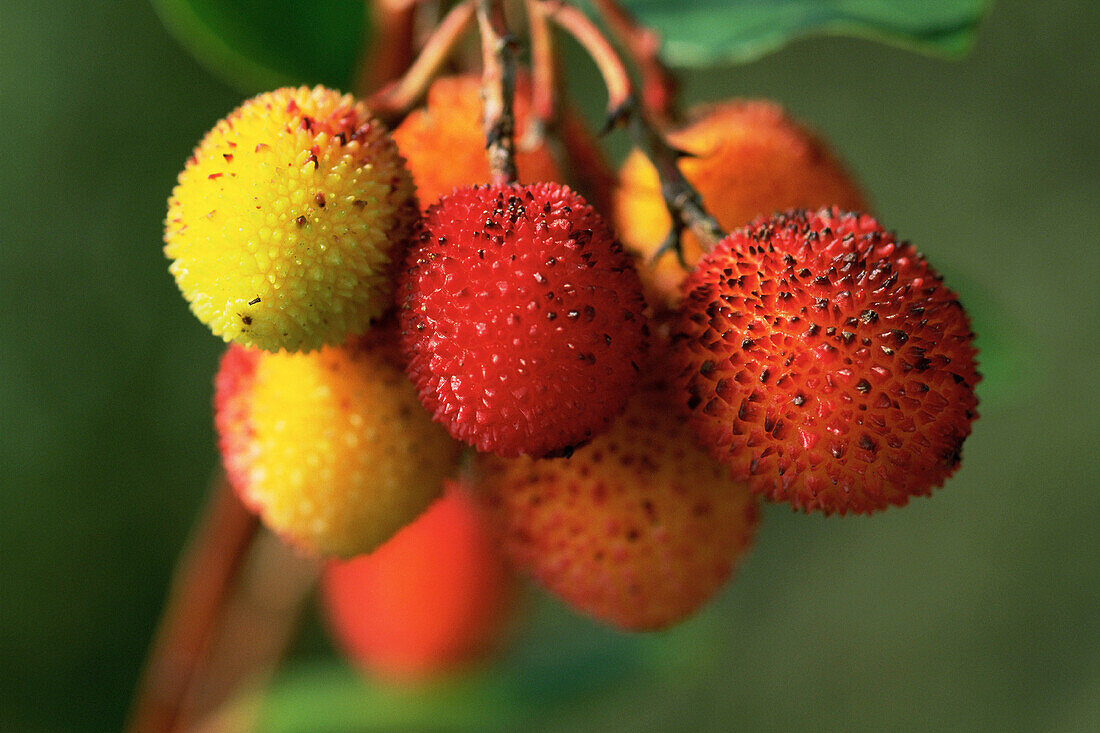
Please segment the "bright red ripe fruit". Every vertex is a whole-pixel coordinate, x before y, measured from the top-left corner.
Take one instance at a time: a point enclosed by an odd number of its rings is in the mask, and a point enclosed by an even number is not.
[[[373,553],[327,565],[321,580],[322,599],[335,639],[357,665],[371,673],[395,681],[411,681],[442,673],[479,658],[495,646],[509,620],[516,583],[486,525],[482,511],[460,485],[449,483],[442,498]]]
[[[607,429],[612,418],[623,409],[634,385],[647,334],[639,279],[629,258],[599,215],[578,194],[559,184],[467,187],[442,198],[426,212],[424,234],[410,252],[398,287],[403,343],[409,360],[407,369],[427,410],[457,438],[483,451],[505,456],[565,454]]]
[[[956,296],[910,244],[898,241],[869,216],[824,209],[817,212],[796,211],[757,222],[726,237],[685,281],[681,315],[673,335],[682,394],[695,434],[716,458],[730,465],[736,478],[747,479],[753,491],[804,510],[867,513],[906,503],[912,495],[928,495],[958,467],[962,446],[977,412],[974,386],[979,380],[968,319]]]

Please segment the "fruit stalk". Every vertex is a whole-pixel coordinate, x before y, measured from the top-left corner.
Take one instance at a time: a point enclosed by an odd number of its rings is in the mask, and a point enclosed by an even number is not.
[[[605,125],[605,130],[613,129],[620,121],[628,118],[636,106],[632,82],[625,65],[613,46],[598,27],[578,8],[557,1],[549,2],[544,0],[542,4],[547,16],[578,41],[595,63],[603,79],[608,92],[608,100]]]
[[[641,77],[641,96],[644,106],[655,118],[663,123],[675,114],[678,81],[661,61],[659,55],[661,40],[655,31],[640,24],[618,0],[593,0],[595,6],[610,27],[613,33],[630,55]]]
[[[516,40],[508,31],[504,13],[503,0],[479,0],[477,10],[481,39],[483,70],[482,90],[484,109],[484,127],[490,164],[491,183],[495,185],[513,185],[518,179],[515,161],[515,124],[513,107],[514,103],[516,66]]]
[[[425,92],[430,83],[459,40],[469,28],[474,16],[475,7],[472,0],[465,0],[452,8],[427,39],[416,59],[400,79],[387,85],[369,98],[368,105],[374,114],[392,127],[397,123]]]
[[[189,686],[179,727],[188,730],[194,725],[203,730],[216,730],[222,733],[253,731],[260,713],[258,698],[253,705],[240,705],[241,698],[266,687],[294,636],[322,569],[321,563],[300,553],[270,532],[259,532],[253,542],[232,593],[227,599],[218,628],[212,636],[204,662]]]
[[[532,71],[532,114],[520,146],[525,150],[537,148],[544,141],[547,130],[555,128],[557,121],[557,95],[558,73],[556,53],[552,29],[545,11],[545,4],[540,0],[525,0],[531,43]]]
[[[668,238],[658,251],[657,257],[669,250],[675,251],[682,261],[680,235],[685,227],[691,228],[708,252],[726,234],[720,223],[704,209],[701,196],[683,175],[678,166],[679,152],[671,147],[649,121],[647,108],[638,104],[628,72],[616,50],[598,27],[582,12],[572,6],[556,3],[548,6],[547,14],[583,46],[600,71],[608,91],[608,103],[605,129],[609,130],[624,121],[628,121],[631,135],[638,147],[649,154],[659,174],[662,194],[672,220],[672,228]]]
[[[665,241],[654,254],[654,261],[668,251],[674,251],[683,264],[683,258],[680,237],[685,227],[691,229],[705,251],[710,252],[718,242],[726,236],[724,228],[705,208],[700,194],[685,178],[679,166],[679,159],[683,153],[671,147],[660,133],[649,123],[642,112],[631,117],[629,128],[635,145],[646,152],[657,170],[663,199],[671,217],[671,230]]]
[[[185,712],[185,700],[206,654],[211,639],[222,617],[230,591],[258,528],[258,518],[243,506],[230,486],[223,471],[219,472],[206,507],[194,534],[177,567],[168,598],[136,695],[128,729],[133,733],[175,730]]]
[[[414,43],[415,37],[417,0],[368,0],[368,9],[372,22],[372,36],[367,52],[363,54],[355,86],[359,98],[365,98],[368,94],[398,78],[411,63],[415,55]]]

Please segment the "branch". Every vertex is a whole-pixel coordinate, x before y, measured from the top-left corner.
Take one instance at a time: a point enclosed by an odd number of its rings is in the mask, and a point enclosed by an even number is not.
[[[557,96],[558,80],[558,69],[553,31],[550,25],[545,6],[541,0],[525,0],[531,40],[532,74],[532,97],[531,114],[520,147],[525,150],[536,149],[544,143],[547,131],[555,127],[558,120]]]
[[[514,120],[514,104],[516,61],[516,47],[515,40],[508,31],[504,17],[503,0],[479,0],[477,10],[481,39],[483,68],[482,91],[484,110],[484,127],[487,143],[492,183],[509,185],[518,181],[515,163]]]
[[[719,223],[704,209],[701,197],[680,171],[678,161],[682,153],[670,147],[649,121],[645,109],[639,109],[628,72],[613,46],[594,23],[575,7],[545,0],[548,5],[548,15],[586,49],[600,71],[608,90],[608,109],[605,130],[609,130],[624,120],[629,120],[630,133],[635,145],[647,153],[657,169],[663,198],[672,220],[672,230],[658,253],[674,249],[682,261],[680,236],[684,228],[690,228],[705,249],[710,250],[726,234]]]
[[[135,698],[128,729],[134,733],[168,731],[177,729],[187,694],[225,609],[226,601],[258,526],[258,519],[242,505],[230,486],[223,471],[220,471],[199,523],[175,571],[166,605]]]
[[[671,147],[664,138],[640,113],[631,119],[630,132],[635,145],[646,153],[657,169],[662,195],[672,221],[672,229],[668,237],[654,255],[654,261],[669,250],[674,250],[683,265],[680,235],[686,226],[695,234],[704,250],[709,251],[727,234],[715,218],[706,211],[699,193],[683,175],[679,167],[679,160],[685,154]]]
[[[678,85],[677,80],[659,58],[661,39],[655,31],[640,24],[618,0],[593,0],[598,10],[606,20],[614,34],[630,55],[641,76],[642,88],[641,98],[647,111],[660,121],[668,119],[674,111]]]
[[[365,98],[372,92],[400,77],[414,58],[414,48],[417,0],[366,0],[372,20],[372,36],[360,63],[355,86],[358,98]]]
[[[468,28],[474,16],[474,0],[463,0],[450,11],[427,39],[419,55],[402,78],[388,85],[369,98],[368,106],[377,117],[391,126],[395,125],[424,94],[437,72]]]
[[[205,663],[190,685],[184,708],[188,718],[181,721],[181,726],[189,730],[192,724],[218,717],[228,704],[235,709],[238,726],[233,730],[252,730],[254,725],[233,702],[239,700],[243,690],[259,690],[265,687],[290,643],[312,589],[323,565],[323,561],[303,555],[269,532],[260,532],[256,538],[238,584],[227,603],[219,629],[211,640]],[[231,733],[229,724],[222,719],[212,729],[223,733]]]
[[[601,74],[608,92],[608,103],[604,130],[608,131],[630,116],[636,104],[633,92],[633,86],[628,72],[617,52],[599,28],[581,11],[574,6],[563,4],[558,0],[541,0],[549,17],[579,42],[593,60]]]

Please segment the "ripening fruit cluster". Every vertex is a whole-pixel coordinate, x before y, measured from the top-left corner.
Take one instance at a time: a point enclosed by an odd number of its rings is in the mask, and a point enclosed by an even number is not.
[[[615,178],[567,112],[573,164],[546,142],[518,156],[519,184],[489,186],[476,80],[456,77],[435,82],[426,101],[390,135],[362,103],[324,88],[283,89],[248,100],[207,134],[188,161],[169,202],[165,239],[172,272],[196,316],[230,344],[216,380],[215,419],[227,474],[242,499],[270,528],[307,553],[338,558],[326,573],[324,595],[338,640],[362,665],[398,679],[461,663],[494,645],[512,583],[502,558],[581,612],[624,629],[664,628],[695,612],[726,582],[752,542],[762,498],[828,514],[871,513],[929,493],[955,470],[975,413],[976,357],[966,313],[921,255],[864,213],[867,199],[824,144],[770,103],[733,101],[696,110],[668,139],[688,154],[680,168],[730,235],[708,253],[687,236],[688,273],[671,257],[648,263],[670,227],[655,170],[635,151]],[[529,86],[521,79],[517,91],[517,130],[530,119]],[[595,206],[560,180],[596,182]]]

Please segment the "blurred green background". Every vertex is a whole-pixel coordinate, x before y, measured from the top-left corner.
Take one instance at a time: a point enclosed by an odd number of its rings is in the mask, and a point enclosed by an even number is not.
[[[534,727],[558,730],[913,730],[1080,731],[1100,729],[1100,511],[1096,382],[1100,203],[1100,13],[1096,2],[1001,0],[985,24],[973,54],[959,62],[937,60],[855,39],[804,40],[757,63],[687,76],[686,92],[692,100],[739,95],[774,97],[829,138],[867,185],[882,221],[919,245],[972,313],[982,352],[981,417],[965,449],[962,469],[934,497],[870,518],[829,520],[768,506],[756,549],[717,603],[672,632],[637,638],[605,630],[543,599],[498,675],[502,722],[534,715]],[[121,726],[171,570],[216,464],[209,407],[212,377],[222,346],[191,316],[167,272],[160,241],[166,196],[194,143],[242,96],[208,74],[167,35],[148,3],[3,1],[0,14],[0,309],[4,338],[0,352],[0,589],[0,731],[115,730]],[[332,655],[313,621],[286,666],[268,723],[285,729],[320,730],[316,716],[296,728],[294,693],[313,689],[306,709],[348,692],[347,677],[331,678]],[[581,96],[589,113],[604,101],[594,92]]]

